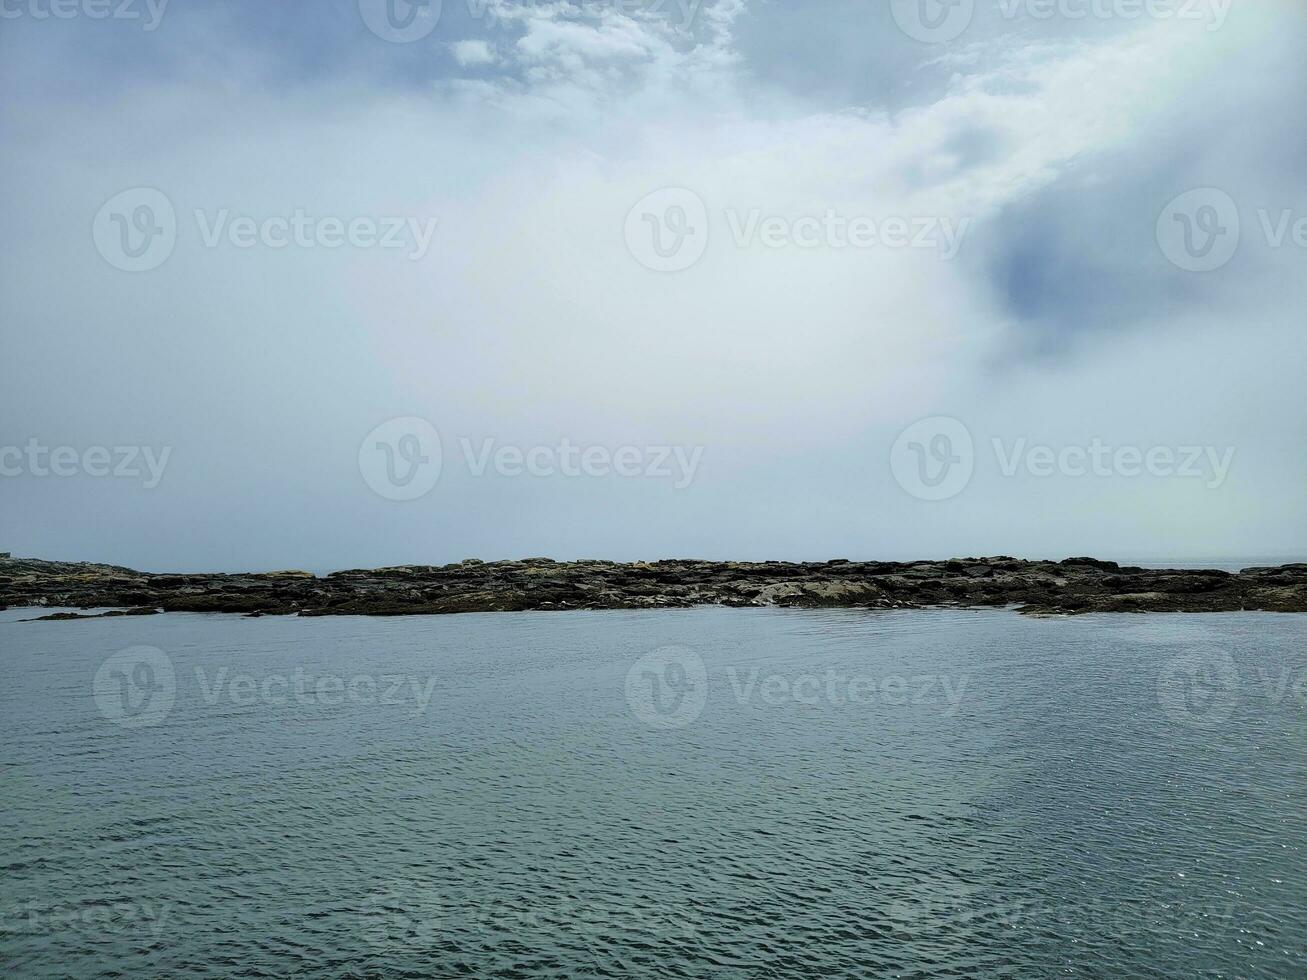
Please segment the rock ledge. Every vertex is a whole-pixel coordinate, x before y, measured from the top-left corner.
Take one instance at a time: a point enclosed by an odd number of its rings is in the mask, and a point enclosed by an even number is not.
[[[300,571],[235,574],[151,574],[111,565],[55,562],[4,556],[0,558],[0,608],[38,606],[113,609],[112,615],[146,615],[156,611],[240,613],[250,615],[414,615],[480,612],[678,608],[697,606],[906,609],[945,607],[1017,607],[1022,613],[1049,615],[1106,612],[1214,612],[1250,610],[1307,613],[1307,563],[1239,571],[1143,569],[1084,557],[1052,562],[997,557],[899,563],[838,560],[816,563],[666,560],[625,564],[599,560],[556,562],[547,558],[341,571],[320,578]]]

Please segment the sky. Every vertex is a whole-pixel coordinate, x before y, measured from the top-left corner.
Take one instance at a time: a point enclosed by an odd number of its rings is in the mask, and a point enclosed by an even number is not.
[[[328,569],[502,558],[903,559],[992,554],[1137,560],[1307,556],[1307,196],[1304,192],[1307,7],[1298,0],[702,0],[228,2],[184,0],[2,0],[0,37],[0,552],[161,570]]]

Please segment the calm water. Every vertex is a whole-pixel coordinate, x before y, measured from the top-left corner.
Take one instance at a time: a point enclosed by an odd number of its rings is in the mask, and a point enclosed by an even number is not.
[[[190,615],[64,623],[19,623],[20,611],[0,613],[0,864],[0,963],[8,976],[174,975],[451,976],[1301,977],[1307,974],[1307,618],[1248,614],[1030,620],[1008,612],[704,611],[535,614],[408,619],[246,619]]]

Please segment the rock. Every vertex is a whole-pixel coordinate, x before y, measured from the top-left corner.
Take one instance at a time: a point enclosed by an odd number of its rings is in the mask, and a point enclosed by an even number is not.
[[[114,609],[113,615],[149,615],[161,610],[256,615],[354,615],[391,616],[538,610],[683,608],[702,605],[889,609],[1012,606],[1029,615],[1058,615],[1102,612],[1307,611],[1307,564],[1247,569],[1237,574],[1211,570],[1150,570],[1082,557],[1059,562],[1022,560],[1001,556],[901,563],[842,559],[825,562],[713,562],[679,558],[626,564],[599,560],[560,563],[547,558],[337,571],[320,579],[302,570],[238,574],[149,574],[115,566],[7,558],[0,568],[0,607],[45,606]],[[56,619],[92,618],[97,614],[61,613]]]
[[[1114,562],[1099,560],[1087,557],[1077,557],[1063,560],[1060,564],[1064,566],[1075,565],[1090,567],[1106,571],[1117,571],[1120,566]]]

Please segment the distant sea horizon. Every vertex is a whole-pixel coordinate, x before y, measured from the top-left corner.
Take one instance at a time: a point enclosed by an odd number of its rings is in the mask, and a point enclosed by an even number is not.
[[[1291,564],[1307,563],[1307,553],[1299,552],[1292,552],[1282,555],[1263,555],[1236,557],[1224,556],[1185,559],[1175,558],[1111,559],[1125,566],[1131,565],[1148,568],[1203,569],[1207,568],[1235,572],[1252,567],[1279,566]]]

